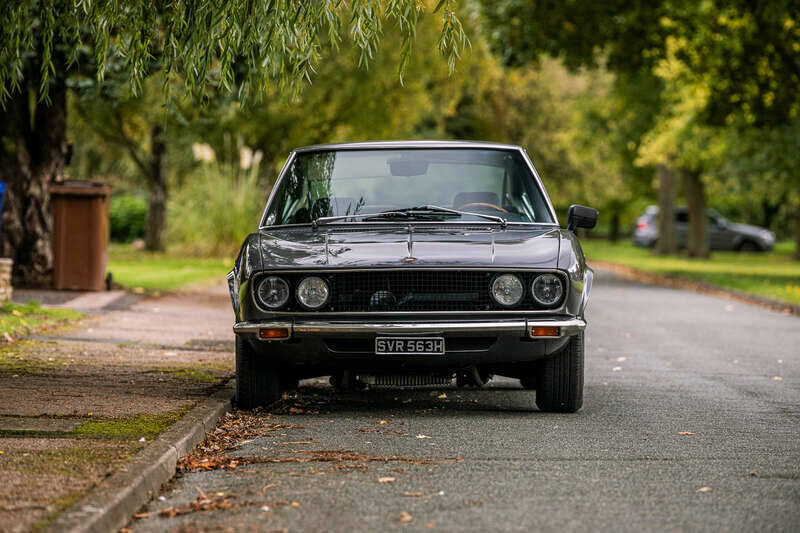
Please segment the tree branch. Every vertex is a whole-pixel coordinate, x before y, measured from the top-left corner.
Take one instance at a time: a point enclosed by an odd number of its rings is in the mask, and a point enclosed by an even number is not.
[[[130,137],[125,132],[121,114],[118,108],[114,107],[112,113],[116,127],[112,129],[104,126],[90,117],[82,105],[78,104],[76,108],[79,114],[90,126],[97,133],[107,141],[115,144],[125,149],[128,153],[135,164],[145,177],[146,180],[151,181],[152,177],[148,166],[139,152],[140,148],[137,142]]]

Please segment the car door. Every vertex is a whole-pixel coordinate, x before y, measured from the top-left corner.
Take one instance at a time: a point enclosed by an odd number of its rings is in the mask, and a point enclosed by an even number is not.
[[[726,220],[720,216],[713,214],[708,214],[708,224],[711,250],[733,250],[736,244],[736,236],[734,232],[729,229]]]

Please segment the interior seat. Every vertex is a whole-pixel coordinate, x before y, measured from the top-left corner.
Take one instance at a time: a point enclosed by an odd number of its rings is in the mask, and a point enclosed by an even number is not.
[[[486,203],[500,206],[499,198],[496,193],[487,191],[486,192],[480,191],[475,192],[461,192],[455,195],[453,202],[453,208],[458,209],[465,205],[473,203]]]

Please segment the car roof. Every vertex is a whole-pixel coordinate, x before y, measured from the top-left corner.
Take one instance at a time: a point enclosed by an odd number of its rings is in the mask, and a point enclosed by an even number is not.
[[[297,148],[293,151],[298,152],[331,151],[336,150],[365,150],[372,149],[376,150],[387,149],[427,149],[450,148],[473,149],[486,149],[522,151],[522,148],[516,145],[489,142],[425,140],[411,141],[406,140],[404,141],[382,141],[326,144],[313,145]]]

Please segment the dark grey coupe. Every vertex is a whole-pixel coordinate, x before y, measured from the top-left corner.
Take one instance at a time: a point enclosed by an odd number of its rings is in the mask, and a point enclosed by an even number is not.
[[[228,279],[235,314],[237,405],[246,408],[272,403],[302,378],[330,375],[332,384],[342,389],[381,386],[443,385],[482,386],[495,374],[519,378],[524,388],[535,389],[538,408],[548,411],[575,412],[582,406],[585,311],[593,278],[573,229],[595,227],[598,211],[577,205],[570,208],[566,229],[560,228],[553,208],[533,164],[523,149],[509,145],[457,142],[388,142],[313,146],[292,151],[275,184],[257,231],[247,237]]]

